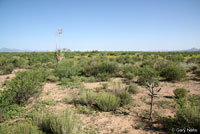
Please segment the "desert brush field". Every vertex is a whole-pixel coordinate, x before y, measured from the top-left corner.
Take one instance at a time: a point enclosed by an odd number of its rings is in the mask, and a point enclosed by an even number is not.
[[[127,52],[123,51],[107,52],[96,51],[86,52],[66,52],[59,51],[55,52],[35,52],[13,53],[0,53],[0,134],[98,134],[156,134],[183,133],[183,131],[197,133],[200,131],[200,52]]]

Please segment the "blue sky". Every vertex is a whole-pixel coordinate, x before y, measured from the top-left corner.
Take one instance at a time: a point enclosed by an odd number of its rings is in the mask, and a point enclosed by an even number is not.
[[[87,50],[130,51],[166,50],[181,50],[191,48],[193,47],[200,48],[200,0],[0,0],[0,47],[36,50],[54,50],[56,42],[55,37],[56,32],[59,27],[63,27],[63,34],[59,41],[61,48],[67,48],[73,50],[87,51]]]

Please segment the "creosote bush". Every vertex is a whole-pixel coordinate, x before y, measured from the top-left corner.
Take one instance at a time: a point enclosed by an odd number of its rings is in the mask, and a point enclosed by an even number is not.
[[[40,131],[38,127],[33,125],[32,123],[23,121],[22,121],[9,125],[4,125],[0,126],[0,133],[3,134],[43,134],[42,131]]]
[[[117,93],[117,97],[121,98],[120,99],[120,105],[122,106],[130,103],[132,99],[130,94],[128,92],[124,91],[122,92]]]
[[[40,92],[42,82],[44,82],[46,77],[44,70],[32,70],[30,71],[26,71],[18,73],[15,78],[11,79],[11,81],[7,81],[3,91],[0,91],[0,112],[2,112],[2,114],[0,116],[0,122],[13,117],[19,115],[22,110],[21,109],[19,106],[27,103],[28,99],[36,93]]]
[[[26,103],[26,102],[34,93],[38,92],[41,87],[41,83],[45,81],[46,77],[44,70],[36,70],[32,71],[32,70],[30,71],[26,71],[18,73],[15,78],[14,78],[10,81],[7,82],[6,85],[5,89],[1,92],[0,97],[0,103],[7,104],[22,104]]]
[[[186,78],[186,74],[184,70],[180,67],[174,64],[171,64],[162,69],[161,73],[160,73],[162,77],[163,77],[170,81],[175,81],[173,80],[177,81],[180,81]]]
[[[189,98],[177,98],[175,99],[176,105],[176,113],[174,118],[170,117],[161,117],[159,121],[163,124],[164,129],[168,132],[172,130],[174,128],[182,128],[195,129],[200,130],[200,109],[199,105],[200,105],[199,99],[200,99],[199,97],[197,98],[193,96],[187,97]]]
[[[145,66],[143,67],[142,67],[139,73],[139,77],[138,80],[139,84],[144,85],[147,83],[145,82],[151,83],[157,81],[157,80],[159,77],[159,75],[157,71],[151,67],[149,66]]]
[[[188,91],[184,88],[178,88],[173,91],[176,98],[183,98],[187,96]]]
[[[81,66],[77,63],[73,61],[64,60],[60,63],[59,63],[55,71],[55,76],[59,77],[59,79],[66,78],[71,78],[72,76],[76,76],[80,74]]]
[[[100,93],[99,93],[96,99],[96,102],[99,109],[103,111],[114,111],[116,110],[119,105],[120,107],[120,98],[110,93],[102,92]]]
[[[139,92],[138,88],[136,84],[131,84],[127,87],[126,88],[126,89],[129,93],[134,94],[140,93]]]
[[[76,104],[89,105],[91,106],[91,105],[96,103],[96,101],[97,93],[96,93],[91,90],[81,90],[78,96],[77,95],[77,99],[76,97],[74,101]]]
[[[37,113],[33,116],[33,120],[34,124],[38,126],[40,129],[41,130],[47,133],[58,134],[79,134],[80,132],[80,126],[78,122],[76,114],[71,110],[69,109],[66,110],[60,113],[55,114],[49,113]]]

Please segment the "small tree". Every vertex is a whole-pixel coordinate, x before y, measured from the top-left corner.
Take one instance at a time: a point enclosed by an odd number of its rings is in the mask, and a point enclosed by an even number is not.
[[[150,108],[150,116],[149,120],[152,120],[152,115],[153,107],[153,103],[154,97],[157,97],[157,93],[160,92],[161,88],[160,88],[157,90],[153,89],[156,87],[155,82],[149,83],[150,82],[146,82],[146,86],[145,87],[149,92],[149,94],[147,94],[151,97]]]

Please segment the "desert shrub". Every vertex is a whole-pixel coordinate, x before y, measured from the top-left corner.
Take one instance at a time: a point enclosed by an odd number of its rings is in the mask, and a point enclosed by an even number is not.
[[[135,75],[138,74],[138,68],[132,65],[125,65],[121,67],[121,70],[123,74],[122,76],[125,78],[127,78],[128,80],[132,80],[130,79],[134,78]]]
[[[107,89],[109,87],[108,83],[102,83],[102,89]]]
[[[96,103],[96,99],[97,95],[96,93],[90,90],[81,90],[79,94],[75,100],[74,100],[76,104],[89,105],[95,104]]]
[[[82,83],[80,83],[77,77],[65,78],[66,77],[62,78],[61,77],[60,84],[65,86],[66,87],[73,88],[77,88],[80,87],[78,88],[82,87]]]
[[[77,108],[77,112],[83,114],[91,114],[92,113],[92,109],[90,107],[79,105],[77,105],[76,108]]]
[[[135,74],[133,73],[127,72],[129,73],[124,74],[124,78],[129,79],[127,80],[132,80],[134,78]]]
[[[15,67],[12,62],[12,61],[4,57],[0,57],[0,74],[8,74],[12,72]]]
[[[49,105],[56,105],[58,103],[52,99],[46,99],[44,101],[43,99],[40,103],[42,104]]]
[[[76,76],[80,74],[80,72],[81,68],[79,64],[74,62],[75,61],[62,61],[62,63],[58,64],[58,65],[55,71],[55,76],[59,77],[60,79],[65,78],[71,78],[72,76]]]
[[[133,94],[137,94],[139,92],[138,87],[134,84],[130,84],[126,89],[129,93]]]
[[[45,113],[36,113],[33,117],[34,124],[38,126],[41,130],[47,133],[58,134],[78,134],[80,131],[80,127],[78,122],[77,117],[73,111],[69,109],[67,110],[57,114]]]
[[[189,72],[194,71],[198,68],[198,65],[194,63],[190,63],[188,64],[184,63],[180,63],[179,65],[185,72]]]
[[[10,74],[13,70],[15,68],[13,64],[12,63],[8,63],[10,64],[7,64],[3,67],[2,72],[2,74]]]
[[[47,77],[47,81],[51,82],[55,82],[59,80],[58,77],[57,77],[52,74],[48,76]]]
[[[24,112],[23,108],[15,104],[13,105],[0,104],[0,114],[1,112],[0,117],[0,122],[2,122],[8,119],[13,118],[17,116],[19,116],[23,114]]]
[[[44,70],[38,70],[32,71],[32,70],[30,71],[26,71],[18,73],[15,78],[14,78],[10,81],[7,82],[6,87],[1,93],[0,96],[0,103],[5,104],[24,104],[34,93],[38,92],[41,87],[41,83],[44,81],[45,81],[46,76]]]
[[[42,133],[36,125],[35,127],[32,123],[21,121],[22,122],[18,122],[14,124],[10,125],[4,125],[0,127],[0,133],[3,134],[42,134]]]
[[[104,92],[100,92],[102,93],[99,93],[96,99],[96,102],[99,109],[103,111],[115,111],[118,106],[120,106],[120,98],[115,96],[115,95],[108,93]]]
[[[198,68],[195,72],[196,75],[200,77],[200,68]]]
[[[175,99],[176,105],[176,113],[174,118],[170,117],[162,117],[160,120],[160,121],[163,125],[165,130],[167,131],[171,131],[173,127],[174,128],[190,128],[199,130],[200,128],[200,109],[199,105],[200,105],[199,99],[199,95],[198,97],[194,96],[188,96],[188,98],[177,98]]]
[[[178,88],[173,91],[176,98],[183,98],[187,96],[188,91],[184,88]]]
[[[98,73],[96,76],[96,80],[99,81],[108,81],[109,79],[109,74],[107,73]]]
[[[28,60],[25,59],[17,56],[14,56],[12,60],[12,62],[15,67],[22,68],[27,66],[28,64]]]
[[[90,61],[86,64],[84,66],[84,70],[83,68],[82,73],[86,76],[93,76],[98,77],[102,79],[105,77],[108,77],[109,75],[113,75],[117,73],[119,71],[119,67],[117,63],[116,62],[112,62],[105,60],[101,61],[98,61],[100,62],[94,61]]]
[[[139,75],[139,76],[138,80],[139,84],[144,85],[147,83],[145,82],[151,83],[155,81],[157,81],[159,75],[157,71],[149,66],[145,66],[140,70]]]
[[[182,80],[186,78],[186,74],[184,70],[180,67],[174,64],[170,64],[172,65],[169,65],[162,69],[161,74],[161,76],[165,78],[170,81],[176,80],[178,81]]]
[[[120,56],[116,58],[116,60],[118,63],[127,64],[125,63],[130,63],[134,64],[134,62],[135,62],[133,58],[129,56]]]
[[[64,97],[61,101],[63,103],[68,104],[72,102],[72,98],[68,97]]]
[[[130,94],[129,93],[124,91],[124,92],[117,93],[117,97],[121,98],[120,99],[120,105],[122,106],[130,103],[132,99]]]

